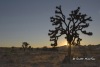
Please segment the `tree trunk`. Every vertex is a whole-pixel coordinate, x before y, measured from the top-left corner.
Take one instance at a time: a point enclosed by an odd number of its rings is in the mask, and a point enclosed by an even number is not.
[[[70,64],[71,60],[71,43],[69,43],[68,50],[68,61]]]
[[[63,61],[63,63],[71,63],[71,43],[69,43],[68,48],[67,56],[66,54],[65,57]]]

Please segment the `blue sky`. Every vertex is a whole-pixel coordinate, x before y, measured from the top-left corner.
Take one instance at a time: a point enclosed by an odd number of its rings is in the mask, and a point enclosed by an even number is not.
[[[100,22],[100,7],[99,9],[100,4],[100,0],[0,0],[0,47],[16,46],[20,47],[24,41],[29,43],[31,46],[36,47],[46,46],[50,46],[51,42],[48,40],[50,39],[48,35],[48,30],[54,28],[51,23],[50,21],[50,17],[53,16],[54,16],[55,8],[55,7],[60,5],[62,6],[62,10],[64,14],[65,14],[67,18],[69,16],[67,15],[71,12],[69,11],[76,9],[79,5],[81,8],[81,10],[79,10],[83,13],[86,13],[87,15],[92,17],[93,21],[91,23],[90,21],[90,26],[87,30],[87,31],[91,31],[93,32],[93,36],[89,36],[81,34],[80,37],[84,40],[82,40],[81,44],[99,44],[100,42],[100,35],[99,37],[100,31],[100,26],[99,28]],[[66,43],[66,39],[65,41],[63,37],[62,36],[59,40],[58,45],[65,45]]]

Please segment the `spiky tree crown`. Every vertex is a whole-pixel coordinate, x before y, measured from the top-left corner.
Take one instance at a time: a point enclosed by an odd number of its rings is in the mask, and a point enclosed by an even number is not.
[[[57,41],[59,36],[60,38],[60,36],[65,34],[66,35],[65,39],[66,38],[69,44],[70,43],[72,45],[80,45],[80,41],[82,40],[79,36],[78,30],[79,31],[80,31],[84,34],[88,35],[92,35],[92,32],[88,32],[85,30],[82,29],[89,27],[89,23],[86,22],[88,21],[92,21],[91,17],[87,17],[87,15],[85,14],[80,13],[82,12],[78,12],[80,11],[80,7],[79,7],[75,10],[71,11],[70,15],[69,13],[69,18],[67,18],[67,20],[70,22],[66,22],[65,18],[66,19],[66,18],[61,9],[61,6],[57,6],[55,12],[55,17],[50,17],[50,19],[52,23],[53,26],[55,26],[55,29],[53,30],[49,30],[48,36],[49,34],[50,38],[50,41],[54,41],[54,43],[50,45],[53,46],[57,46]],[[66,26],[63,26],[64,25]]]

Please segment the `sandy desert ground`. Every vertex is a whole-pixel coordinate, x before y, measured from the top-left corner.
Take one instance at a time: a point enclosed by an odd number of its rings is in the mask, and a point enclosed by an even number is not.
[[[28,51],[19,50],[21,49],[17,48],[12,51],[11,48],[0,48],[0,67],[100,67],[100,49],[94,50],[88,51],[90,50],[84,51],[76,50],[72,50],[73,57],[77,60],[71,60],[71,63],[70,64],[66,63],[62,63],[66,53],[66,51],[60,51],[62,50],[54,51],[49,51],[37,50],[33,49],[32,51],[26,50]],[[80,57],[83,52],[83,55],[85,51],[88,55],[87,56],[88,58],[92,57],[96,59],[94,60],[90,60],[92,59],[88,60],[80,60],[76,58],[79,57]]]

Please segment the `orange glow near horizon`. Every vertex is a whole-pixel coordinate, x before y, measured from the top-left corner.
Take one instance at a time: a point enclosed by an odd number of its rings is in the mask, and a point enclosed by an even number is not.
[[[64,41],[64,45],[68,45],[67,41]]]
[[[66,40],[64,40],[62,41],[57,42],[59,43],[59,46],[69,45],[68,44]]]

